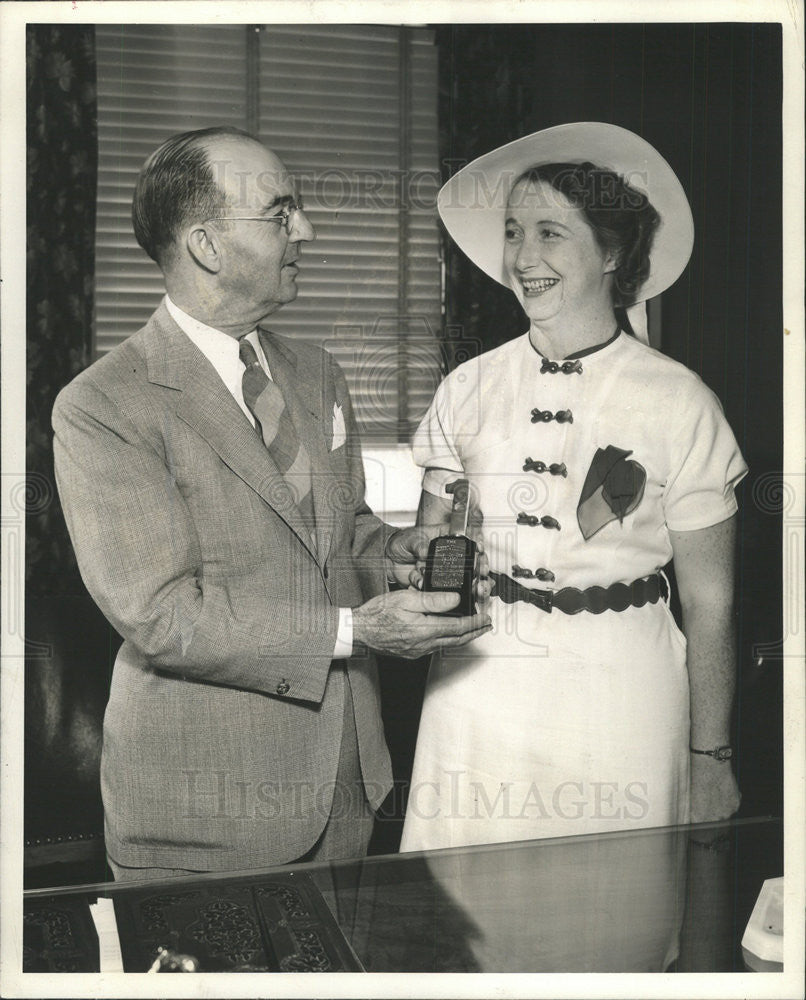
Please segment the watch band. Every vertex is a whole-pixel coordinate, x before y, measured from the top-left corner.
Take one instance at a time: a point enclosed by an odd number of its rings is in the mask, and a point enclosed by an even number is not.
[[[722,762],[730,761],[734,754],[733,748],[729,745],[719,745],[710,750],[703,750],[690,747],[690,752],[695,754],[711,756],[716,760]]]
[[[712,852],[716,854],[725,854],[730,849],[731,841],[731,836],[727,833],[721,833],[709,841],[695,839],[692,835],[689,839],[690,843],[706,851]]]

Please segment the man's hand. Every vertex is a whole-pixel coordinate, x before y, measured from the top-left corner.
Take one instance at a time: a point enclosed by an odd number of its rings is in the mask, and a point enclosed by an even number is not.
[[[353,611],[353,638],[355,643],[361,643],[382,653],[408,659],[420,658],[443,647],[464,645],[489,631],[492,626],[488,614],[477,614],[471,617],[444,617],[440,614],[458,605],[459,595],[452,593],[421,593],[413,589],[393,592],[373,598]]]
[[[713,822],[729,818],[738,810],[741,798],[730,763],[717,761],[707,756],[691,754],[690,823]]]
[[[446,529],[444,525],[435,524],[427,526],[418,526],[398,529],[389,536],[386,544],[387,574],[391,582],[396,582],[403,587],[417,586],[417,581],[422,579],[422,573],[431,539],[443,533]]]

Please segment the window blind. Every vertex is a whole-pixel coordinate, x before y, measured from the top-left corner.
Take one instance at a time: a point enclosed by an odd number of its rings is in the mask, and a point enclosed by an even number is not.
[[[162,141],[179,132],[215,124],[229,124],[246,128],[245,35],[244,26],[140,25],[96,25],[98,96],[98,193],[96,229],[95,354],[102,354],[143,325],[156,307],[165,291],[161,272],[138,245],[131,229],[131,201],[136,179],[146,158]]]
[[[436,54],[431,30],[359,25],[264,25],[259,29],[256,72],[248,73],[247,26],[139,25],[98,27],[99,178],[96,283],[96,353],[103,353],[146,321],[164,292],[160,271],[135,244],[130,221],[131,195],[140,165],[161,140],[181,130],[221,123],[254,128],[295,175],[318,239],[303,247],[298,300],[271,316],[268,325],[279,333],[319,344],[334,353],[345,370],[365,440],[384,443],[407,439],[429,403],[440,377],[440,269],[435,204],[438,182]],[[250,81],[257,79],[257,93],[249,93]]]
[[[347,376],[364,438],[408,438],[432,397],[440,375],[438,334],[440,299],[439,247],[434,208],[438,176],[436,55],[431,31],[382,26],[340,25],[263,25],[260,43],[260,136],[297,175],[308,215],[317,231],[317,241],[304,247],[297,303],[270,319],[272,329],[321,344],[337,357]]]

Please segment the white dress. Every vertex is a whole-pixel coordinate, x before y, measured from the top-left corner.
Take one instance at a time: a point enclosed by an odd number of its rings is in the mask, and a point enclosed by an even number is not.
[[[484,517],[485,546],[492,571],[516,577],[524,587],[555,590],[627,583],[657,573],[673,557],[668,530],[689,531],[720,523],[736,511],[734,487],[747,470],[716,396],[690,370],[622,333],[604,345],[576,356],[582,371],[544,370],[547,364],[525,335],[458,367],[442,383],[414,439],[414,460],[425,469],[423,487],[437,494],[460,473],[475,487]],[[684,639],[664,600],[618,612],[549,613],[523,601],[507,605],[494,595],[487,604],[494,630],[469,645],[434,657],[427,682],[401,850],[407,851],[667,825],[688,822],[689,742],[689,694]],[[629,453],[621,465],[638,484],[627,514],[619,519],[598,493],[580,516],[577,509],[595,453],[610,446]],[[517,523],[518,513],[553,517],[560,527]],[[553,580],[522,577],[514,568],[551,572]],[[556,470],[523,471],[527,458]],[[532,419],[535,408],[552,419]]]

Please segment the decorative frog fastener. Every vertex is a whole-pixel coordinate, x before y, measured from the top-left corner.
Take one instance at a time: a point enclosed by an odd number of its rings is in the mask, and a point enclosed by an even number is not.
[[[541,461],[532,460],[530,457],[525,460],[523,467],[523,471],[533,471],[537,473],[541,473],[549,471],[551,475],[558,476],[567,477],[567,469],[564,463],[553,463],[549,465]]]
[[[513,578],[537,579],[541,581],[553,582],[556,578],[554,573],[547,569],[541,567],[533,571],[516,564],[512,566],[512,574]]]
[[[533,408],[531,412],[531,422],[534,423],[544,422],[548,423],[554,420],[559,423],[573,423],[573,416],[571,410],[563,410],[553,413],[549,410],[541,410],[538,408]]]
[[[563,362],[562,364],[544,359],[541,366],[541,374],[546,373],[555,374],[559,372],[566,374],[576,373],[581,374],[583,370],[581,362],[579,359]]]
[[[519,512],[517,516],[516,523],[521,525],[534,526],[542,526],[548,528],[552,528],[560,530],[560,524],[556,519],[548,515],[541,516],[529,515],[524,512]]]

